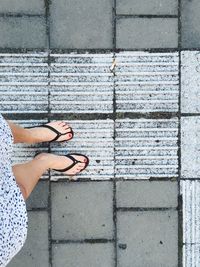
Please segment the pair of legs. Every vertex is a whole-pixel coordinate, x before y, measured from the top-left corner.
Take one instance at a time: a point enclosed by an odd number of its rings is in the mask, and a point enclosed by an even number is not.
[[[23,196],[25,200],[29,197],[34,188],[41,177],[47,170],[53,168],[57,169],[61,169],[66,167],[71,164],[70,160],[63,156],[56,155],[48,153],[41,153],[32,160],[28,162],[12,166],[12,168],[16,181],[20,188],[22,192]],[[47,129],[43,128],[39,128],[25,129],[9,120],[6,120],[11,129],[12,133],[14,137],[14,143],[26,143],[30,144],[47,141],[44,139],[53,134]],[[71,174],[74,174],[84,168],[85,164],[83,162],[78,164],[72,168]],[[62,129],[65,133],[65,123],[59,122],[53,124],[56,125],[61,132]],[[78,160],[86,161],[83,157],[77,157],[77,161]]]

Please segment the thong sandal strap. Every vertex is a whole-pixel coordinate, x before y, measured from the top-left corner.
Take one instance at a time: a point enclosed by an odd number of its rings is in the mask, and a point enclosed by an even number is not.
[[[82,162],[75,159],[75,158],[70,155],[63,155],[66,156],[68,158],[70,158],[73,162],[71,165],[63,169],[52,169],[60,172],[64,172],[74,167],[77,163]]]
[[[57,140],[60,136],[65,135],[69,133],[73,134],[72,129],[73,128],[69,127],[66,129],[71,129],[71,131],[70,132],[62,133],[61,133],[51,126],[49,125],[47,125],[43,124],[45,125],[41,125],[30,127],[25,127],[28,128],[43,127],[45,127],[51,130],[57,134],[57,136],[48,142],[52,142]],[[65,139],[64,141],[66,141]]]

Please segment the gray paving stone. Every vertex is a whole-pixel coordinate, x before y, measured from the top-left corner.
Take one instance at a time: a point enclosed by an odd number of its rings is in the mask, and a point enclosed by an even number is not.
[[[112,243],[107,243],[103,244],[103,243],[98,244],[98,243],[93,244],[87,243],[83,244],[77,243],[78,244],[72,243],[70,244],[57,244],[53,245],[52,251],[53,255],[53,267],[78,267],[76,266],[83,267],[89,267],[87,266],[96,267],[113,267],[114,265],[114,247]]]
[[[29,0],[31,1],[21,0],[16,1],[14,0],[1,0],[0,3],[1,9],[0,7],[0,12],[3,13],[12,13],[16,12],[19,13],[38,14],[44,14],[45,12],[45,7],[44,0]]]
[[[177,244],[178,240],[178,220],[177,211],[147,211],[145,212],[118,212],[117,216],[118,226],[118,267],[128,267],[132,266],[137,267],[147,267],[151,266],[158,267],[178,267],[178,248]]]
[[[1,17],[0,20],[0,48],[33,48],[31,49],[37,48],[41,48],[41,49],[46,47],[46,31],[45,18],[37,17],[6,17],[8,18]]]
[[[94,238],[113,238],[113,234],[112,195],[112,182],[84,182],[80,183],[66,182],[53,183],[51,195],[52,199],[52,239],[68,240],[68,239],[72,240]]]
[[[181,120],[181,177],[184,178],[200,178],[200,149],[199,151],[200,144],[199,139],[200,141],[200,119],[199,115],[198,117],[190,116],[192,117],[182,117]]]
[[[181,3],[181,29],[182,47],[185,48],[196,48],[200,47],[199,42],[200,44],[200,29],[199,27],[200,19],[199,15],[200,11],[200,2],[197,0],[190,1],[186,0],[182,0]]]
[[[175,18],[122,18],[117,20],[117,30],[116,34],[117,44],[117,48],[126,49],[141,48],[139,49],[148,48],[176,48],[178,45],[178,20]]]
[[[139,0],[141,1],[135,0],[117,0],[117,13],[120,14],[130,14],[143,15],[141,14],[148,15],[150,14],[155,15],[167,15],[165,14],[172,15],[177,15],[178,11],[178,1],[176,0],[155,0],[151,1],[147,0]]]
[[[100,1],[94,0],[83,1],[79,0],[58,0],[56,1],[52,1],[51,8],[51,36],[51,48],[84,48],[82,49],[91,48],[112,48],[112,0],[104,0]]]
[[[177,202],[178,189],[177,182],[165,181],[151,181],[153,182],[145,181],[118,181],[116,189],[117,191],[117,206],[120,207],[177,207],[178,203]]]
[[[49,267],[49,261],[48,238],[48,213],[45,211],[38,211],[40,212],[33,211],[29,211],[28,214],[29,222],[27,239],[23,247],[20,251],[12,260],[8,266],[9,267],[32,267],[41,266],[41,262],[42,263],[42,267]]]
[[[184,113],[199,113],[200,111],[200,104],[199,106],[200,98],[200,52],[198,51],[182,51],[181,54],[181,112]]]
[[[39,181],[35,188],[34,189],[30,196],[26,201],[27,209],[40,208],[47,208],[48,206],[48,202],[49,186],[48,181]]]

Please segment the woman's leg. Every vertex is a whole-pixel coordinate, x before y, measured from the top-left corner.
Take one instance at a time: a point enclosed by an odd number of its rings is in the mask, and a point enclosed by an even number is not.
[[[10,127],[13,135],[14,137],[14,143],[30,143],[28,144],[34,143],[35,140],[34,139],[32,136],[31,131],[29,129],[25,129],[19,125],[16,124],[9,120],[6,120]]]
[[[45,172],[49,169],[51,164],[47,159],[47,157],[43,157],[38,155],[32,160],[28,162],[20,164],[17,164],[13,166],[12,167],[13,172],[16,179],[16,181],[20,188],[22,192],[24,199],[26,200],[30,195],[36,185],[38,181]]]
[[[49,169],[62,169],[67,167],[71,165],[72,164],[72,160],[64,156],[57,155],[49,153],[41,153],[38,155],[32,160],[26,163],[21,164],[17,164],[12,167],[13,172],[16,179],[17,184],[19,185],[25,200],[28,198],[42,175],[44,173]],[[83,156],[75,156],[77,160],[78,160],[82,162],[76,164],[68,171],[66,171],[66,174],[74,175],[78,172],[82,170],[85,166],[87,159]]]

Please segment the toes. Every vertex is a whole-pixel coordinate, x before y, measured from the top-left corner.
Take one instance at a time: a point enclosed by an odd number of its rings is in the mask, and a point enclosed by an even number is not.
[[[69,136],[67,137],[71,139],[72,138],[72,134],[70,132],[67,136]]]

